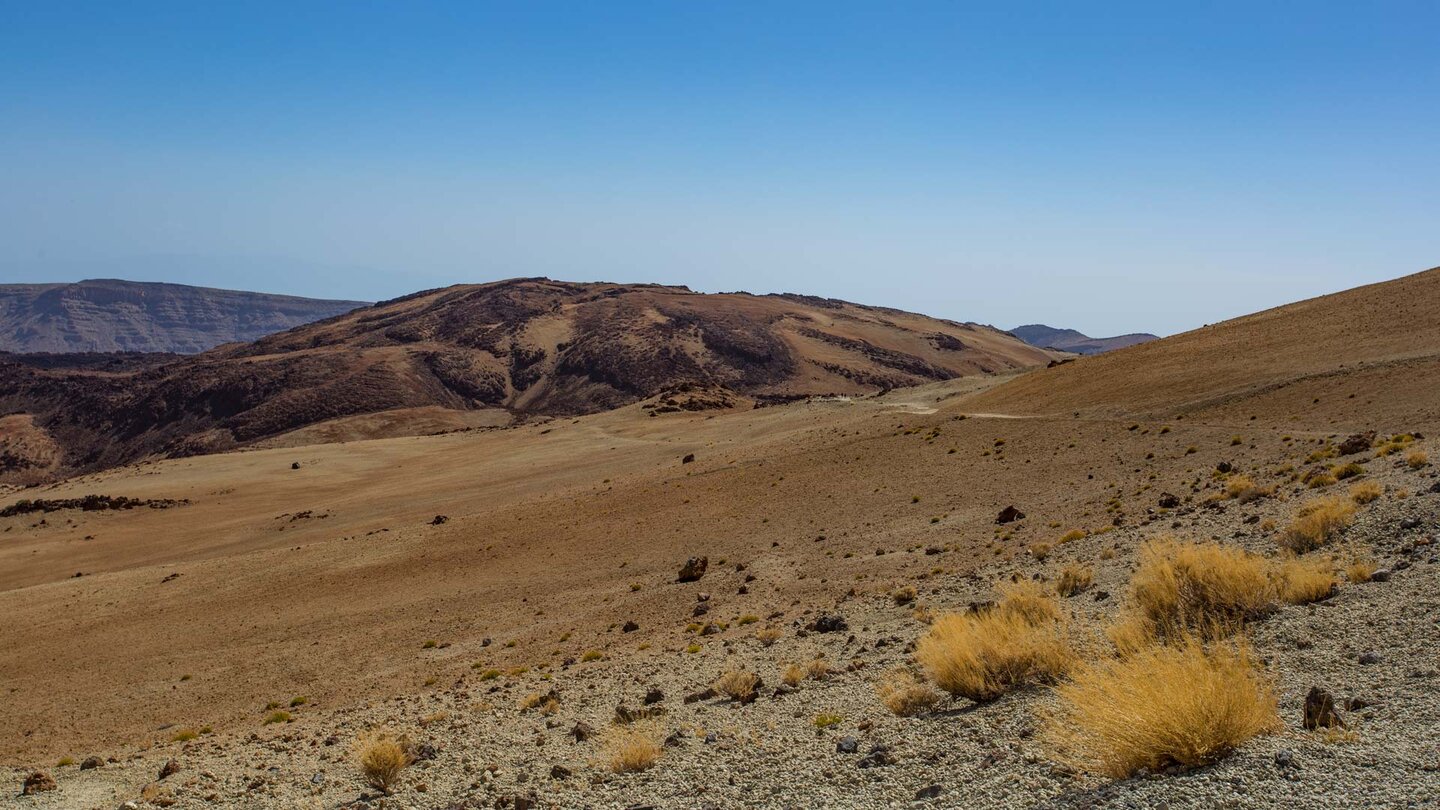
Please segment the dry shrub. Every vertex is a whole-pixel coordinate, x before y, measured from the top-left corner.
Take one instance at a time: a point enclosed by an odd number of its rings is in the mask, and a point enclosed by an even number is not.
[[[811,679],[822,680],[832,672],[828,662],[822,657],[817,657],[806,665],[806,676]]]
[[[408,739],[396,738],[384,733],[375,733],[365,738],[360,742],[357,752],[357,760],[366,784],[388,795],[391,793],[403,770],[413,762]]]
[[[1406,464],[1413,469],[1420,469],[1428,464],[1428,456],[1426,452],[1416,448],[1406,455]]]
[[[1225,497],[1238,500],[1242,503],[1248,503],[1263,497],[1267,497],[1273,494],[1273,488],[1260,487],[1247,475],[1234,475],[1226,482]]]
[[[898,668],[886,674],[876,685],[876,691],[882,701],[891,712],[897,716],[908,717],[929,711],[938,703],[940,696],[929,686],[919,679],[908,669]]]
[[[1363,505],[1372,502],[1380,497],[1383,493],[1383,488],[1378,484],[1374,482],[1360,482],[1352,486],[1349,492],[1350,498],[1357,504]]]
[[[907,585],[899,588],[892,592],[892,599],[898,605],[906,605],[911,603],[916,599],[917,593],[916,589],[912,586]]]
[[[1071,665],[1074,655],[1066,640],[1058,604],[1033,583],[1025,582],[1003,589],[1000,603],[992,610],[979,613],[951,614],[936,619],[928,633],[919,641],[915,657],[931,680],[944,691],[979,701],[993,700],[1005,692],[1033,681],[1049,681],[1064,673]]]
[[[1263,558],[1240,549],[1212,543],[1179,543],[1167,537],[1146,542],[1140,552],[1140,564],[1130,581],[1134,618],[1162,637],[1174,636],[1189,630],[1235,625],[1267,613],[1273,608],[1274,590],[1269,574],[1269,563]]]
[[[769,626],[756,630],[755,637],[765,646],[769,646],[775,643],[781,637],[782,633],[778,628]]]
[[[1273,576],[1279,597],[1289,604],[1304,604],[1318,601],[1332,595],[1337,584],[1337,578],[1332,564],[1327,559],[1296,557],[1292,556],[1278,562],[1274,567]]]
[[[1033,624],[1059,620],[1062,616],[1060,606],[1053,597],[1037,582],[1029,580],[1003,583],[997,587],[998,602],[995,609],[1001,612],[1016,615]]]
[[[716,691],[733,699],[741,700],[751,697],[760,681],[756,673],[736,670],[727,672],[717,679],[713,685]]]
[[[806,673],[805,668],[793,663],[786,665],[781,675],[781,679],[784,684],[791,687],[795,687],[804,680]]]
[[[1061,759],[1078,768],[1121,779],[1145,768],[1154,771],[1174,766],[1195,767],[1215,763],[1249,738],[1282,729],[1275,695],[1264,677],[1252,664],[1244,645],[1218,642],[1207,646],[1192,637],[1174,645],[1146,647],[1123,659],[1106,660],[1084,668],[1056,689],[1060,704],[1046,720],[1045,735]]]
[[[1091,586],[1093,579],[1093,573],[1091,567],[1075,563],[1066,566],[1062,571],[1056,583],[1056,590],[1061,596],[1069,597],[1085,591]]]
[[[1331,468],[1331,473],[1336,480],[1343,480],[1361,475],[1365,472],[1364,467],[1354,462],[1350,462],[1342,465],[1336,465]]]
[[[606,764],[613,773],[629,773],[642,771],[654,766],[662,752],[662,748],[655,730],[644,723],[613,728],[607,736],[604,747]]]
[[[1085,530],[1073,529],[1062,535],[1058,542],[1061,544],[1065,544],[1082,539],[1087,536]]]
[[[1282,533],[1278,539],[1279,544],[1284,548],[1295,553],[1302,553],[1319,548],[1329,543],[1352,521],[1356,511],[1355,503],[1348,498],[1332,497],[1312,500],[1302,507],[1295,520]]]
[[[1346,577],[1349,582],[1356,583],[1369,582],[1377,568],[1375,563],[1371,560],[1366,558],[1355,558],[1346,568]]]
[[[1051,545],[1047,543],[1041,542],[1030,545],[1030,553],[1035,560],[1042,561],[1048,557],[1052,549]]]

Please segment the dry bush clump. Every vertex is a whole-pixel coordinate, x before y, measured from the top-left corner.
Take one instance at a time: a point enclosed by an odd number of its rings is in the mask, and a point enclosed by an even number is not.
[[[1380,497],[1383,493],[1383,488],[1378,484],[1374,482],[1360,482],[1352,486],[1349,492],[1350,498],[1357,504],[1364,505],[1372,502]]]
[[[1132,614],[1111,630],[1111,640],[1123,651],[1131,651],[1134,642],[1147,636],[1172,638],[1193,630],[1224,629],[1272,611],[1275,594],[1267,559],[1242,550],[1211,543],[1180,543],[1168,537],[1148,541],[1141,549],[1139,567],[1130,580]]]
[[[1038,561],[1043,561],[1048,557],[1053,547],[1048,543],[1041,542],[1031,545],[1029,550],[1032,557]]]
[[[744,700],[751,697],[760,682],[760,677],[756,673],[737,670],[733,670],[725,673],[713,683],[713,688],[718,692],[736,700]]]
[[[894,602],[898,605],[906,605],[912,603],[916,599],[917,593],[916,589],[912,586],[907,585],[896,589],[891,595]]]
[[[607,736],[604,746],[604,757],[606,766],[614,773],[631,773],[645,770],[655,765],[662,753],[662,746],[657,739],[658,735],[654,729],[645,724],[634,724],[612,729]]]
[[[391,793],[403,770],[414,761],[408,739],[394,737],[384,733],[374,733],[360,740],[356,755],[358,764],[366,784],[388,795]]]
[[[806,675],[806,669],[795,663],[791,663],[786,665],[781,675],[782,683],[793,688],[803,681]]]
[[[1033,681],[1052,681],[1068,670],[1075,656],[1066,639],[1059,607],[1052,596],[1045,593],[1035,583],[1023,582],[1002,589],[1000,603],[993,609],[981,613],[951,614],[936,619],[917,646],[915,657],[935,684],[947,692],[977,701],[987,701]]]
[[[817,657],[807,664],[805,669],[807,678],[818,680],[823,680],[832,672],[831,668],[827,660],[822,657]]]
[[[1347,498],[1331,497],[1310,501],[1302,507],[1294,521],[1282,532],[1277,541],[1285,549],[1298,554],[1314,550],[1328,544],[1353,520],[1356,510],[1354,502]]]
[[[1369,582],[1377,568],[1376,564],[1368,558],[1356,558],[1350,562],[1345,571],[1347,581],[1354,583],[1360,583]]]
[[[1279,561],[1274,567],[1273,576],[1279,598],[1290,604],[1305,604],[1325,599],[1333,594],[1338,583],[1334,567],[1328,559],[1297,557],[1292,556]]]
[[[781,637],[782,633],[778,628],[771,626],[758,629],[755,633],[755,637],[765,646],[769,646],[775,643]]]
[[[1066,566],[1061,572],[1056,584],[1056,590],[1061,596],[1069,597],[1085,591],[1091,586],[1093,579],[1093,571],[1089,566],[1076,563],[1072,563]]]
[[[1416,449],[1408,453],[1406,457],[1406,464],[1412,469],[1420,469],[1428,464],[1428,455],[1424,450]]]
[[[1234,475],[1226,481],[1225,496],[1230,499],[1234,499],[1244,503],[1248,503],[1258,499],[1271,496],[1274,491],[1273,487],[1260,487],[1247,475]]]
[[[1029,580],[1002,583],[997,589],[998,601],[996,609],[1002,612],[1018,615],[1033,624],[1059,620],[1062,614],[1060,606],[1047,590],[1037,582]]]
[[[1087,537],[1085,530],[1073,529],[1062,535],[1058,542],[1061,544],[1067,544]]]
[[[898,668],[886,674],[876,685],[876,690],[881,700],[894,715],[905,717],[914,716],[931,710],[939,701],[940,695],[908,669]]]
[[[1110,659],[1082,668],[1056,690],[1060,705],[1046,719],[1045,735],[1061,759],[1078,768],[1122,779],[1143,769],[1158,770],[1174,766],[1195,767],[1214,763],[1251,737],[1281,730],[1276,698],[1267,680],[1254,666],[1244,645],[1218,641],[1207,646],[1190,636],[1175,645],[1146,647],[1123,659]]]

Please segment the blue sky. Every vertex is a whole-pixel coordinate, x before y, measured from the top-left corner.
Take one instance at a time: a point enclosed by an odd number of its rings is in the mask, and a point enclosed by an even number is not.
[[[1216,2],[1171,3],[531,2],[0,2],[0,282],[117,277],[371,300],[447,284],[521,276],[682,283],[699,290],[799,291],[1008,326],[1041,321],[1098,334],[1142,330],[1169,333],[1308,296],[1440,265],[1440,6],[1434,3]]]

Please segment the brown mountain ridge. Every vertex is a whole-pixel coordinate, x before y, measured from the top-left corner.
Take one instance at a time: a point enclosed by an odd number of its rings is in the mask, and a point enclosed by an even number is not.
[[[857,395],[957,377],[1001,372],[1045,363],[1052,355],[991,327],[940,320],[905,312],[801,295],[704,294],[669,286],[563,282],[531,278],[425,291],[242,344],[228,346],[156,366],[139,361],[117,371],[58,357],[1,359],[0,413],[25,414],[63,450],[62,470],[96,469],[153,455],[188,455],[248,445],[316,425],[346,420],[351,432],[327,433],[329,438],[415,432],[405,414],[419,415],[426,428],[507,423],[512,417],[576,415],[606,410],[665,394],[689,392],[689,407],[762,403],[822,395]],[[374,415],[388,414],[381,429]]]

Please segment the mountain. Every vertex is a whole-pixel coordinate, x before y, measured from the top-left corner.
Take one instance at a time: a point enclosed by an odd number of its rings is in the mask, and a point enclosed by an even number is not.
[[[1128,351],[1083,358],[1019,378],[981,394],[974,404],[977,409],[1016,414],[1100,414],[1167,417],[1199,416],[1285,423],[1397,420],[1435,420],[1440,413],[1440,327],[1440,267],[1413,275],[1274,308],[1141,345]]]
[[[1105,338],[1093,338],[1073,329],[1061,329],[1039,324],[1018,326],[1009,332],[1032,346],[1060,350],[1085,355],[1098,354],[1158,339],[1158,336],[1147,333],[1135,333]]]
[[[169,284],[103,279],[61,284],[0,284],[0,351],[21,353],[36,352],[152,352],[197,353],[228,342],[246,341],[347,312],[367,304],[355,301],[325,300]]]
[[[408,412],[428,431],[436,429],[437,413],[482,414],[480,424],[504,424],[510,415],[577,415],[611,409],[659,396],[653,412],[764,404],[820,395],[861,395],[909,385],[1042,365],[1054,356],[992,327],[945,321],[905,312],[800,295],[702,294],[680,287],[521,279],[422,292],[239,345],[230,345],[160,365],[136,361],[130,369],[95,369],[92,362],[37,361],[21,354],[0,359],[0,413],[25,414],[62,449],[63,470],[96,469],[151,455],[184,455],[232,449],[328,422],[326,437],[405,433]],[[456,416],[454,427],[478,424]]]

